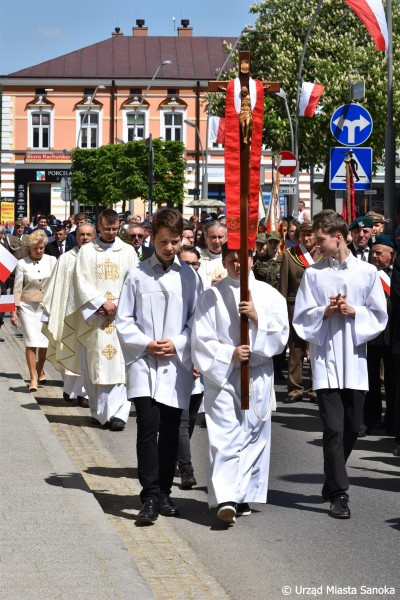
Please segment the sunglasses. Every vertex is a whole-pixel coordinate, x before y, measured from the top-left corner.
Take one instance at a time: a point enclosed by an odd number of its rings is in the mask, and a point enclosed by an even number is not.
[[[183,261],[188,265],[194,267],[199,266],[200,264],[200,262],[195,262]]]
[[[134,238],[143,239],[144,235],[143,237],[143,234],[132,234],[129,236],[132,240]]]

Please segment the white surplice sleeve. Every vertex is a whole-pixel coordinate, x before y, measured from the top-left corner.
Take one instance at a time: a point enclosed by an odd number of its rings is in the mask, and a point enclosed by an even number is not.
[[[192,359],[195,366],[205,377],[219,386],[223,386],[232,371],[233,366],[232,357],[235,347],[233,344],[223,343],[218,340],[216,313],[217,297],[212,288],[209,288],[202,293],[198,300],[196,308],[192,331]]]
[[[134,269],[131,268],[128,272],[121,290],[115,322],[116,324],[118,336],[126,364],[130,364],[140,358],[153,338],[145,334],[140,328],[136,320],[136,286]]]
[[[372,280],[372,284],[367,296],[365,306],[352,305],[355,310],[355,318],[351,320],[353,341],[355,346],[361,345],[375,338],[379,333],[385,329],[388,320],[386,299],[378,272],[371,274]]]
[[[299,337],[318,346],[324,345],[328,329],[329,319],[324,319],[324,315],[326,306],[320,306],[315,298],[313,294],[313,287],[310,281],[310,273],[307,269],[302,278],[296,297],[293,320],[293,326]]]
[[[276,290],[267,284],[263,284],[263,289],[265,285],[265,295],[261,298],[257,299],[253,297],[256,293],[252,291],[253,302],[257,311],[258,318],[258,322],[249,321],[250,352],[256,354],[270,358],[282,352],[287,342],[289,333],[289,328],[287,306],[285,298]]]

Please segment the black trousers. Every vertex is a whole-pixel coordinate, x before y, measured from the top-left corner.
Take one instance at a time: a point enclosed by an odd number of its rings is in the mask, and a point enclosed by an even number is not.
[[[179,431],[182,409],[174,408],[157,402],[149,397],[138,397],[130,400],[135,404],[137,419],[137,452],[139,481],[142,487],[140,497],[143,502],[151,498],[158,499],[161,493],[170,495],[174,474],[178,447]]]
[[[367,358],[369,385],[369,390],[366,395],[364,411],[364,422],[367,427],[373,427],[375,423],[381,419],[382,409],[380,366],[381,360],[383,360],[384,370],[384,378],[386,405],[384,421],[386,432],[393,435],[395,428],[395,355],[393,354],[390,346],[369,344],[368,347]]]
[[[347,493],[349,483],[346,468],[346,462],[353,448],[363,420],[364,392],[359,390],[341,389],[322,389],[317,391],[318,403],[323,426],[323,443],[325,488],[330,498]]]
[[[192,436],[198,411],[200,407],[203,396],[203,392],[191,395],[189,409],[187,410],[182,410],[179,434],[179,441],[177,458],[179,465],[191,463],[190,439]]]

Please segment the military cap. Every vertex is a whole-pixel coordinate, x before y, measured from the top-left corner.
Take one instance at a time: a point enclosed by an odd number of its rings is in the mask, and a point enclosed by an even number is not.
[[[375,241],[371,244],[374,246],[375,245],[383,245],[388,246],[395,249],[396,247],[394,240],[388,235],[386,234],[379,234],[375,237]]]
[[[373,224],[374,224],[372,217],[368,216],[360,216],[352,222],[349,227],[349,231],[360,228],[373,228]]]
[[[265,244],[266,242],[266,234],[265,232],[263,233],[258,233],[257,237],[256,238],[256,243],[260,243]]]
[[[268,241],[270,240],[279,241],[281,240],[281,236],[279,232],[277,231],[272,231],[274,232],[270,232],[266,233],[266,240]]]
[[[374,223],[382,223],[389,222],[388,219],[385,219],[384,215],[381,214],[374,211],[368,211],[366,214],[367,217],[371,217],[373,219]]]
[[[313,225],[313,222],[311,221],[304,221],[300,224],[299,228],[299,232],[300,231],[304,229],[312,229]]]

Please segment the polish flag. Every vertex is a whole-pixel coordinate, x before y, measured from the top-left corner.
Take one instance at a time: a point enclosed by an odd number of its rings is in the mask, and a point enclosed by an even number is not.
[[[209,125],[209,132],[208,147],[215,143],[218,144],[224,144],[225,140],[225,118],[216,117],[211,115]]]
[[[0,297],[0,313],[5,312],[11,312],[15,311],[15,305],[14,296],[12,295],[3,295],[1,296]]]
[[[309,82],[303,82],[302,86],[300,99],[299,106],[299,116],[313,117],[320,98],[325,88],[325,86],[321,84],[316,84]]]
[[[0,281],[5,282],[16,267],[18,260],[2,245],[0,245]]]
[[[388,31],[386,18],[382,2],[382,0],[345,0],[348,5],[359,18],[365,26],[372,38],[377,49],[383,51],[387,51],[388,47]]]

